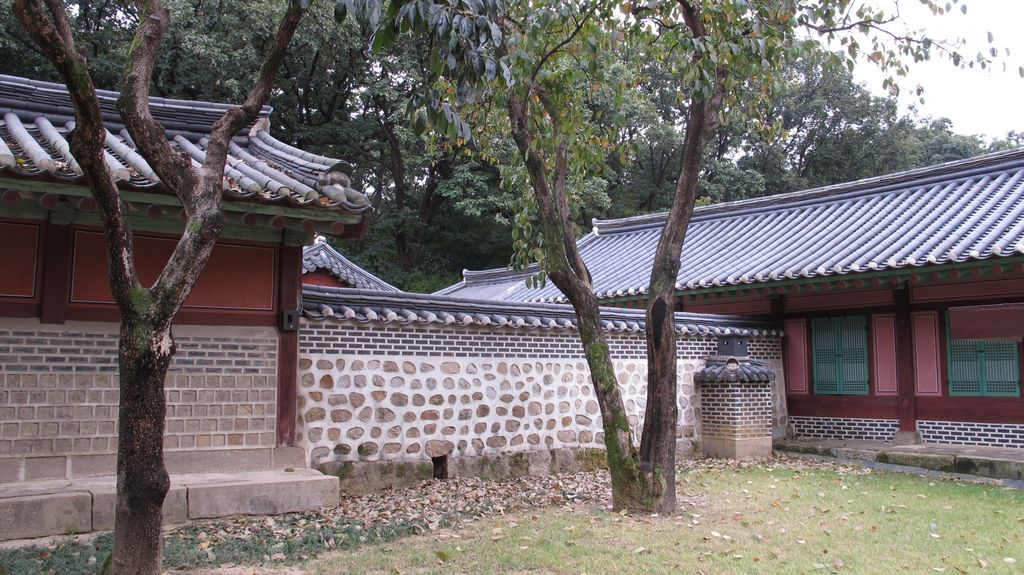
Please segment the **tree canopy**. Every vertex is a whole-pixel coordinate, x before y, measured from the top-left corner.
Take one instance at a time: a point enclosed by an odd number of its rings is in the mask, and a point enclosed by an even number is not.
[[[349,17],[340,25],[334,20],[335,2],[314,2],[282,65],[279,87],[271,96],[275,135],[300,147],[348,160],[355,165],[354,184],[368,191],[378,211],[365,240],[340,246],[361,264],[407,290],[430,291],[456,281],[461,270],[508,265],[514,223],[522,205],[514,191],[501,187],[497,166],[416,128],[405,108],[417,86],[432,71],[424,41],[402,36],[388,53],[369,49],[374,29]],[[822,66],[824,55],[808,55],[786,61],[766,117],[779,122],[783,136],[769,142],[741,122],[724,126],[708,148],[700,180],[700,202],[719,202],[831,184],[976,155],[985,151],[1020,144],[1019,126],[1004,139],[988,142],[977,136],[954,133],[948,120],[901,111],[894,98],[877,96],[855,82],[848,68]],[[622,36],[603,56],[602,83],[598,90],[580,92],[602,146],[592,177],[578,183],[575,218],[585,230],[591,217],[611,218],[663,210],[669,206],[681,156],[678,142],[687,112],[674,87],[677,79],[667,68],[644,57],[641,35]],[[274,30],[272,15],[284,5],[283,0],[256,0],[246,3],[178,0],[167,3],[174,14],[153,74],[154,95],[221,101],[240,101]],[[134,2],[112,0],[79,4],[71,19],[80,45],[89,48],[89,66],[99,88],[116,89],[137,17]],[[56,81],[57,75],[10,14],[11,0],[0,0],[0,51],[6,73]],[[499,160],[507,160],[514,149],[507,139],[492,147]]]

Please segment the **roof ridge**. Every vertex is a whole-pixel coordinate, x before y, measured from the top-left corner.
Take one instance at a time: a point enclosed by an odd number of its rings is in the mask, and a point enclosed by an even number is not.
[[[1024,163],[1024,146],[948,162],[857,180],[780,194],[770,195],[695,207],[691,221],[717,217],[729,217],[765,208],[780,209],[844,198],[850,195],[863,195],[887,192],[889,187],[912,181],[925,183],[932,178],[941,178],[952,175],[968,176],[974,170],[988,170],[999,165]],[[661,227],[667,217],[668,211],[605,220],[595,218],[591,221],[597,234],[634,231],[646,228]]]
[[[498,313],[506,315],[550,315],[575,320],[575,311],[571,305],[565,304],[476,299],[445,295],[402,292],[387,292],[326,286],[304,285],[302,291],[303,301],[310,303],[344,303],[368,305],[393,306],[395,311],[426,304],[438,309],[467,313]],[[768,319],[747,316],[674,312],[675,323],[687,323],[726,328],[765,330],[774,330],[774,324]],[[646,319],[646,310],[636,310],[625,308],[600,307],[603,321],[626,321],[643,323]]]
[[[361,266],[348,258],[326,241],[322,241],[303,248],[303,258],[310,260],[310,264],[317,269],[324,269],[311,259],[319,252],[326,252],[326,256],[338,261],[347,268],[349,272],[359,276],[365,281],[383,286],[382,291],[400,292],[401,290],[365,269]],[[327,269],[328,273],[336,271],[331,269]],[[338,278],[344,280],[348,278]]]
[[[9,108],[45,115],[64,115],[75,118],[74,109],[66,86],[61,83],[0,74],[0,107]],[[207,126],[207,133],[223,112],[239,104],[149,96],[149,103],[154,116],[167,129],[175,131],[197,132],[197,128]],[[111,90],[97,89],[96,93],[105,122],[123,125],[116,107],[116,101],[121,93]],[[272,112],[272,106],[263,105],[256,119],[268,117]],[[238,133],[248,133],[248,126]]]
[[[498,268],[492,268],[481,270],[475,270],[463,269],[463,276],[466,283],[482,282],[492,278],[507,278],[532,275],[539,271],[539,267],[536,263],[532,263],[521,270],[515,270],[510,267]]]

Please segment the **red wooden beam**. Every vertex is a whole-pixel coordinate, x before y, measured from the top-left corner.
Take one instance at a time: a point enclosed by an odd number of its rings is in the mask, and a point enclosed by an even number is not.
[[[43,261],[43,275],[40,314],[40,322],[44,324],[65,324],[67,317],[67,309],[70,291],[73,233],[71,225],[58,225],[48,222],[45,226]]]
[[[894,295],[896,306],[895,331],[896,341],[897,384],[899,428],[901,432],[916,432],[916,407],[914,357],[914,345],[912,329],[911,306],[911,298],[910,289],[903,288],[895,290]]]
[[[342,236],[345,232],[345,225],[341,222],[333,222],[330,227],[330,231],[332,235],[338,236]]]
[[[277,446],[282,447],[295,445],[297,408],[298,331],[283,331],[279,330],[277,417]],[[279,298],[278,313],[287,310],[299,310],[302,275],[302,247],[292,246],[282,246],[280,250],[279,267]]]
[[[98,206],[97,201],[92,197],[84,197],[79,200],[77,204],[80,211],[85,212],[92,212],[96,210]]]
[[[52,193],[45,193],[40,198],[40,206],[47,210],[52,210],[56,208],[60,200],[60,196],[56,194]]]

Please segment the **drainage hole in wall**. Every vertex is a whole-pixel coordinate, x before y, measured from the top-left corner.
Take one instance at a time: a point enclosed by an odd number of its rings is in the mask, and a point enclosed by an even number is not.
[[[433,479],[444,480],[448,479],[448,455],[442,455],[444,456],[432,457],[431,459],[433,466]]]

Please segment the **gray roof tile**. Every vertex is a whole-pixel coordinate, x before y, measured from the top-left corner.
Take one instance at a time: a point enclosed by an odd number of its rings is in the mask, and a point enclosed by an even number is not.
[[[355,288],[366,290],[396,292],[400,290],[365,270],[346,258],[326,242],[318,242],[303,249],[303,274],[321,270],[328,272],[339,280],[344,282]]]
[[[576,319],[572,307],[564,304],[530,303],[470,299],[428,294],[397,293],[316,286],[303,286],[302,305],[304,316],[314,320],[334,319],[367,322],[410,324],[438,324],[533,329],[575,329]],[[748,317],[689,313],[675,313],[677,333],[696,335],[782,335],[769,321]],[[602,328],[610,332],[641,333],[645,328],[645,311],[602,308]]]
[[[696,208],[686,238],[676,287],[682,290],[740,286],[792,279],[807,279],[983,260],[1024,253],[1024,148],[829,187]],[[579,240],[580,252],[590,269],[598,297],[609,298],[646,293],[653,256],[666,215],[661,213],[629,218],[594,222],[594,231]],[[565,301],[552,283],[538,289],[526,288],[524,280],[535,268],[522,272],[495,270],[465,272],[463,281],[438,292],[453,296],[521,301]]]
[[[224,199],[308,207],[362,214],[372,210],[365,196],[354,190],[333,185],[322,187],[317,179],[331,167],[340,164],[348,174],[352,169],[347,163],[302,151],[273,138],[267,130],[270,107],[266,105],[255,122],[234,138],[224,178]],[[4,75],[0,76],[0,176],[49,177],[77,182],[83,182],[82,172],[68,150],[67,134],[74,126],[74,111],[64,85]],[[200,163],[205,157],[206,139],[214,122],[232,105],[152,97],[150,101],[151,113],[164,127],[171,143]],[[107,130],[106,163],[120,186],[142,190],[158,188],[160,183],[150,167],[136,150],[114,105],[119,93],[98,89],[97,94]]]

